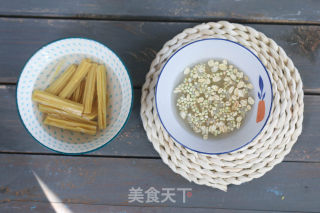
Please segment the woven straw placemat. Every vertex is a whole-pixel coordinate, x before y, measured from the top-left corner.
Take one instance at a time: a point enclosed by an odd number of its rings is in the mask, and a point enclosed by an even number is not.
[[[205,185],[226,191],[229,184],[240,184],[262,176],[277,164],[280,163],[289,152],[296,141],[302,130],[303,112],[304,106],[303,97],[302,82],[298,71],[291,60],[286,54],[282,48],[277,45],[274,41],[263,34],[250,27],[238,24],[221,21],[202,24],[185,30],[166,43],[163,47],[157,54],[151,65],[150,70],[146,77],[146,81],[142,88],[141,109],[141,116],[148,138],[165,163],[175,172],[181,175],[188,180],[198,184]],[[197,153],[185,148],[174,141],[168,134],[160,122],[157,112],[155,102],[155,88],[159,74],[163,66],[171,55],[180,48],[190,42],[204,38],[210,38],[210,37],[227,39],[241,44],[248,48],[258,56],[269,72],[271,78],[273,89],[273,105],[269,119],[265,127],[258,137],[248,145],[237,151],[231,153],[218,155],[209,155]]]

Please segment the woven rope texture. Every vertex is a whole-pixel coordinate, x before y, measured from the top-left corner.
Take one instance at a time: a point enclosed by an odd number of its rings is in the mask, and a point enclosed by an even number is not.
[[[155,149],[161,157],[164,163],[168,165],[172,170],[185,178],[198,184],[205,185],[226,191],[229,184],[239,185],[240,184],[262,176],[276,165],[281,162],[290,151],[296,141],[302,130],[303,112],[304,108],[302,82],[298,71],[290,58],[286,55],[285,51],[272,40],[263,34],[250,27],[238,24],[222,21],[203,24],[185,30],[167,42],[157,54],[151,65],[149,72],[146,77],[146,81],[142,88],[141,109],[141,116],[148,138],[152,143]],[[155,102],[155,88],[159,74],[163,66],[171,55],[183,46],[191,42],[204,38],[221,38],[230,40],[241,44],[250,49],[253,53],[257,55],[267,69],[271,78],[273,90],[273,105],[269,119],[264,129],[254,141],[241,149],[231,153],[218,155],[207,155],[198,153],[187,149],[175,142],[168,134],[160,122],[157,112]]]

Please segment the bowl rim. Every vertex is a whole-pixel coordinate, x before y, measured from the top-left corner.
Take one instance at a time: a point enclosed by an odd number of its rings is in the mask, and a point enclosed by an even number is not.
[[[106,45],[102,43],[92,39],[81,37],[68,37],[66,38],[62,38],[54,40],[42,46],[35,51],[28,59],[24,65],[21,72],[20,73],[16,86],[16,108],[18,113],[17,113],[20,121],[27,132],[35,141],[44,147],[50,150],[60,154],[67,155],[81,155],[96,151],[102,148],[108,144],[116,138],[120,133],[126,125],[131,115],[133,106],[134,97],[134,93],[131,75],[128,71],[128,69],[125,64],[119,56],[110,48]],[[117,133],[109,140],[105,142],[100,146],[95,148],[94,149],[83,152],[76,152],[72,153],[68,152],[64,152],[53,149],[47,146],[40,141],[36,139],[28,129],[22,119],[18,104],[18,89],[21,76],[27,65],[30,61],[35,55],[36,54],[44,48],[58,42],[66,40],[72,40],[74,39],[85,40],[93,42],[101,45],[112,52],[119,60],[120,62],[124,67],[127,74],[128,75],[131,88],[131,101],[130,105],[129,112],[125,121]]]
[[[243,45],[239,43],[227,39],[219,38],[206,38],[202,39],[199,39],[191,42],[183,46],[174,52],[169,58],[163,66],[157,80],[155,92],[155,103],[158,116],[160,121],[162,125],[166,131],[174,140],[176,142],[186,148],[195,152],[203,154],[212,155],[217,155],[229,153],[236,151],[246,146],[252,142],[262,131],[265,127],[269,119],[271,112],[273,104],[273,99],[274,99],[273,95],[273,91],[271,79],[269,75],[268,71],[264,65],[258,57],[249,49]],[[157,95],[158,90],[159,80],[164,69],[169,61],[180,51],[188,46],[198,42],[204,41],[207,40],[220,40],[233,43],[243,48],[253,55],[260,63],[264,69],[267,75],[270,84],[271,92],[271,102],[269,112],[264,124],[263,125],[259,132],[248,142],[241,146],[231,150],[223,152],[215,152],[217,153],[211,152],[204,152],[197,150],[193,149],[189,147],[177,140],[176,139],[167,129],[164,124],[162,120],[158,110]]]

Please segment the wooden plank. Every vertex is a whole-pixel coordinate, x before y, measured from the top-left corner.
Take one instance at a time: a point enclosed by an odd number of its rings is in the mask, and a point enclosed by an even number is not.
[[[35,16],[54,17],[83,18],[106,19],[116,19],[153,20],[205,20],[220,19],[234,20],[246,22],[270,22],[319,23],[320,18],[317,10],[320,6],[319,2],[310,0],[301,1],[297,0],[285,0],[280,2],[275,0],[262,2],[255,0],[222,0],[212,1],[208,0],[198,1],[182,0],[178,1],[162,0],[136,0],[132,1],[104,0],[76,0],[66,1],[60,0],[54,1],[30,1],[16,0],[8,1],[3,2],[0,11],[0,15],[13,16]]]
[[[185,28],[194,26],[196,23],[149,22],[133,22],[74,20],[32,19],[12,19],[0,18],[0,68],[0,83],[3,82],[15,83],[25,63],[32,54],[43,45],[60,38],[69,37],[87,37],[101,42],[107,45],[119,55],[127,66],[132,78],[135,87],[141,87],[144,82],[146,73],[148,72],[151,62],[164,43]],[[320,32],[320,26],[275,25],[255,24],[251,26],[261,31],[281,45],[292,59],[299,70],[304,81],[304,87],[307,91],[320,93],[320,73],[318,69],[320,66],[319,42]]]
[[[303,128],[302,133],[299,137],[297,142],[293,147],[291,151],[285,158],[285,160],[290,161],[294,161],[297,159],[304,161],[311,161],[315,160],[315,161],[319,162],[320,158],[320,142],[319,144],[320,133],[315,132],[319,132],[320,120],[320,96],[316,96],[306,95],[304,98],[305,107],[304,112]]]
[[[186,213],[195,213],[193,212],[202,213],[270,213],[270,211],[250,210],[223,209],[201,208],[188,208],[166,207],[149,207],[127,206],[98,205],[66,203],[61,203],[61,205],[67,208],[72,212],[77,212],[75,213],[84,212],[88,212],[93,213],[97,212],[116,213],[151,213],[149,212],[158,213],[164,213],[162,212],[171,213],[181,212]],[[58,211],[55,211],[50,203],[38,202],[32,202],[10,201],[8,202],[0,203],[0,209],[2,213],[19,213],[22,211],[26,212],[26,210],[32,212],[37,213],[37,212],[41,213],[45,212],[48,213],[52,212],[54,213]],[[285,213],[278,211],[271,211],[274,213]]]
[[[53,152],[42,146],[31,137],[24,128],[20,120],[16,110],[15,95],[15,86],[2,86],[0,88],[0,98],[1,102],[0,107],[0,125],[0,152],[13,152],[36,153],[53,153]],[[140,118],[140,98],[141,94],[140,90],[134,90],[134,102],[131,116],[125,127],[117,137],[109,144],[105,147],[91,154],[98,155],[127,156],[149,156],[153,157],[158,155],[147,138],[142,126]]]
[[[308,163],[286,162],[279,165],[262,177],[238,186],[231,186],[227,193],[219,190],[190,183],[179,175],[175,174],[159,159],[136,159],[114,158],[97,158],[54,156],[0,154],[0,173],[5,175],[0,175],[0,202],[17,201],[56,202],[84,204],[143,206],[152,206],[210,208],[219,208],[280,211],[297,211],[316,212],[320,211],[319,195],[320,163]],[[129,202],[128,197],[129,191],[132,187],[136,188],[141,187],[144,192],[152,186],[163,194],[164,188],[173,188],[176,194],[173,198],[176,202],[167,201],[162,203],[147,203]],[[177,191],[177,188],[191,188],[191,192],[183,204],[182,192]],[[159,200],[164,199],[159,193]],[[145,196],[143,202],[147,201]]]
[[[2,85],[0,88],[0,99],[2,104],[0,104],[0,126],[3,128],[0,128],[0,152],[42,153],[53,153],[49,150],[48,150],[37,143],[26,131],[23,127],[16,112],[15,99],[15,85],[8,86]],[[159,157],[148,140],[140,119],[140,102],[141,92],[137,88],[134,92],[134,101],[133,110],[130,118],[126,126],[116,139],[106,146],[88,155],[121,156],[150,157]],[[303,131],[296,144],[289,155],[284,159],[288,161],[303,161],[320,162],[320,145],[318,142],[318,138],[320,138],[320,133],[316,127],[320,125],[320,96],[305,95],[305,107]]]

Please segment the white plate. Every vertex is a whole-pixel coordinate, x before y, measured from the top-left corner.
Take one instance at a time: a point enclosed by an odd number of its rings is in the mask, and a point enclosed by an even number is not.
[[[132,105],[132,85],[127,71],[124,65],[114,52],[100,43],[89,39],[79,38],[69,38],[56,41],[45,46],[39,50],[29,59],[22,72],[19,79],[17,89],[17,106],[20,117],[26,129],[34,138],[38,142],[50,149],[65,154],[76,154],[89,152],[98,149],[112,140],[118,134],[125,124],[129,116]],[[96,62],[104,64],[107,68],[107,88],[108,93],[107,124],[107,128],[98,132],[96,136],[92,136],[48,126],[43,124],[43,115],[38,109],[37,104],[31,100],[33,89],[45,89],[57,76],[54,71],[60,66],[62,72],[71,64],[78,63],[85,58],[89,58]]]
[[[271,81],[267,70],[257,56],[253,54],[250,50],[240,44],[228,40],[211,38],[195,41],[186,45],[177,51],[172,55],[164,66],[159,76],[156,88],[156,105],[159,117],[164,127],[174,140],[187,148],[201,153],[210,154],[220,154],[234,151],[252,142],[262,130],[268,120],[272,106],[273,95]],[[250,81],[254,86],[252,94],[255,100],[255,103],[250,111],[246,115],[244,122],[239,130],[233,131],[232,133],[222,136],[209,136],[209,140],[204,140],[200,134],[194,133],[191,129],[179,115],[176,106],[176,96],[173,92],[174,88],[183,80],[183,70],[187,67],[191,67],[197,63],[206,61],[210,59],[216,59],[218,60],[227,59],[228,63],[232,64],[247,75]],[[256,123],[258,104],[261,100],[265,102],[265,111],[263,120]]]

